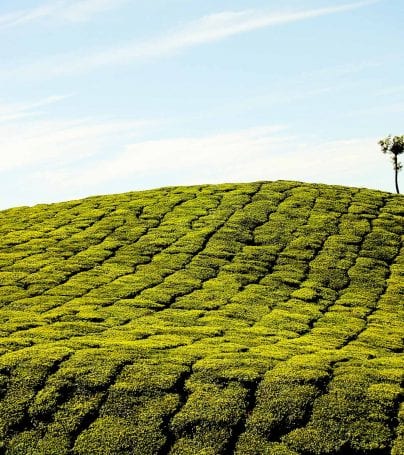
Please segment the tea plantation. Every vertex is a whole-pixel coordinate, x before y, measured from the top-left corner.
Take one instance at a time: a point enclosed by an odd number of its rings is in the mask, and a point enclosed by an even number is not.
[[[404,453],[403,356],[404,313],[404,197],[368,189],[279,181],[269,182],[178,187],[97,197],[63,203],[10,209],[0,212],[0,454],[11,455],[195,455],[295,455],[300,454],[379,455]]]

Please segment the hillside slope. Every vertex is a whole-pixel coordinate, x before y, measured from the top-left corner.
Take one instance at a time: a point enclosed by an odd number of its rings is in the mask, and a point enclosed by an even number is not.
[[[0,454],[98,455],[111,454],[161,455],[278,454],[404,454],[404,412],[400,387],[403,377],[404,197],[371,190],[280,181],[274,182],[167,188],[0,211]]]

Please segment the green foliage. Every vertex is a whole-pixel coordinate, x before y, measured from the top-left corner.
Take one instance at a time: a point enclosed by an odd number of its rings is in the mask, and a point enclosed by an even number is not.
[[[396,190],[398,194],[399,192],[398,181],[397,176],[398,172],[402,169],[402,165],[398,159],[399,155],[404,154],[404,136],[394,136],[394,138],[390,135],[383,139],[378,142],[381,148],[383,153],[387,153],[390,154],[393,163],[393,167],[395,172],[395,180]]]
[[[343,447],[363,453],[374,450],[386,450],[391,446],[392,432],[389,423],[395,412],[395,403],[400,393],[400,385],[391,381],[386,382],[382,371],[378,370],[370,361],[360,365],[342,364],[335,369],[334,377],[328,392],[315,401],[310,421],[306,427],[294,430],[283,439],[298,452],[307,447],[312,452],[318,454],[339,452]]]
[[[193,453],[222,453],[229,442],[233,429],[241,419],[245,411],[245,402],[247,391],[243,386],[232,382],[227,386],[223,387],[213,384],[197,383],[191,385],[191,392],[185,405],[173,418],[170,425],[177,441],[173,448],[173,453]]]
[[[16,208],[0,212],[0,454],[65,455],[111,454],[290,455],[342,454],[369,455],[403,453],[404,423],[402,402],[403,340],[404,206],[401,196],[370,190],[282,181],[179,187],[88,198],[72,202]]]

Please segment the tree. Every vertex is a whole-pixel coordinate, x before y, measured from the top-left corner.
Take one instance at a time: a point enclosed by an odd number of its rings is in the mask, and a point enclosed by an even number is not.
[[[379,141],[379,145],[381,146],[382,152],[390,154],[392,160],[395,173],[395,183],[396,191],[398,194],[400,193],[398,183],[398,172],[402,169],[403,165],[398,161],[398,156],[404,153],[404,136],[394,136],[388,135],[387,137]]]

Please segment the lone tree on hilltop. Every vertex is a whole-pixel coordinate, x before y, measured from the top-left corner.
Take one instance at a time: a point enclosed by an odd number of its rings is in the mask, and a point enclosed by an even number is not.
[[[394,136],[388,135],[387,137],[379,141],[379,145],[380,145],[383,153],[390,153],[395,173],[395,183],[396,191],[398,194],[400,193],[398,183],[398,172],[402,169],[403,165],[398,161],[398,156],[404,153],[404,136]]]

